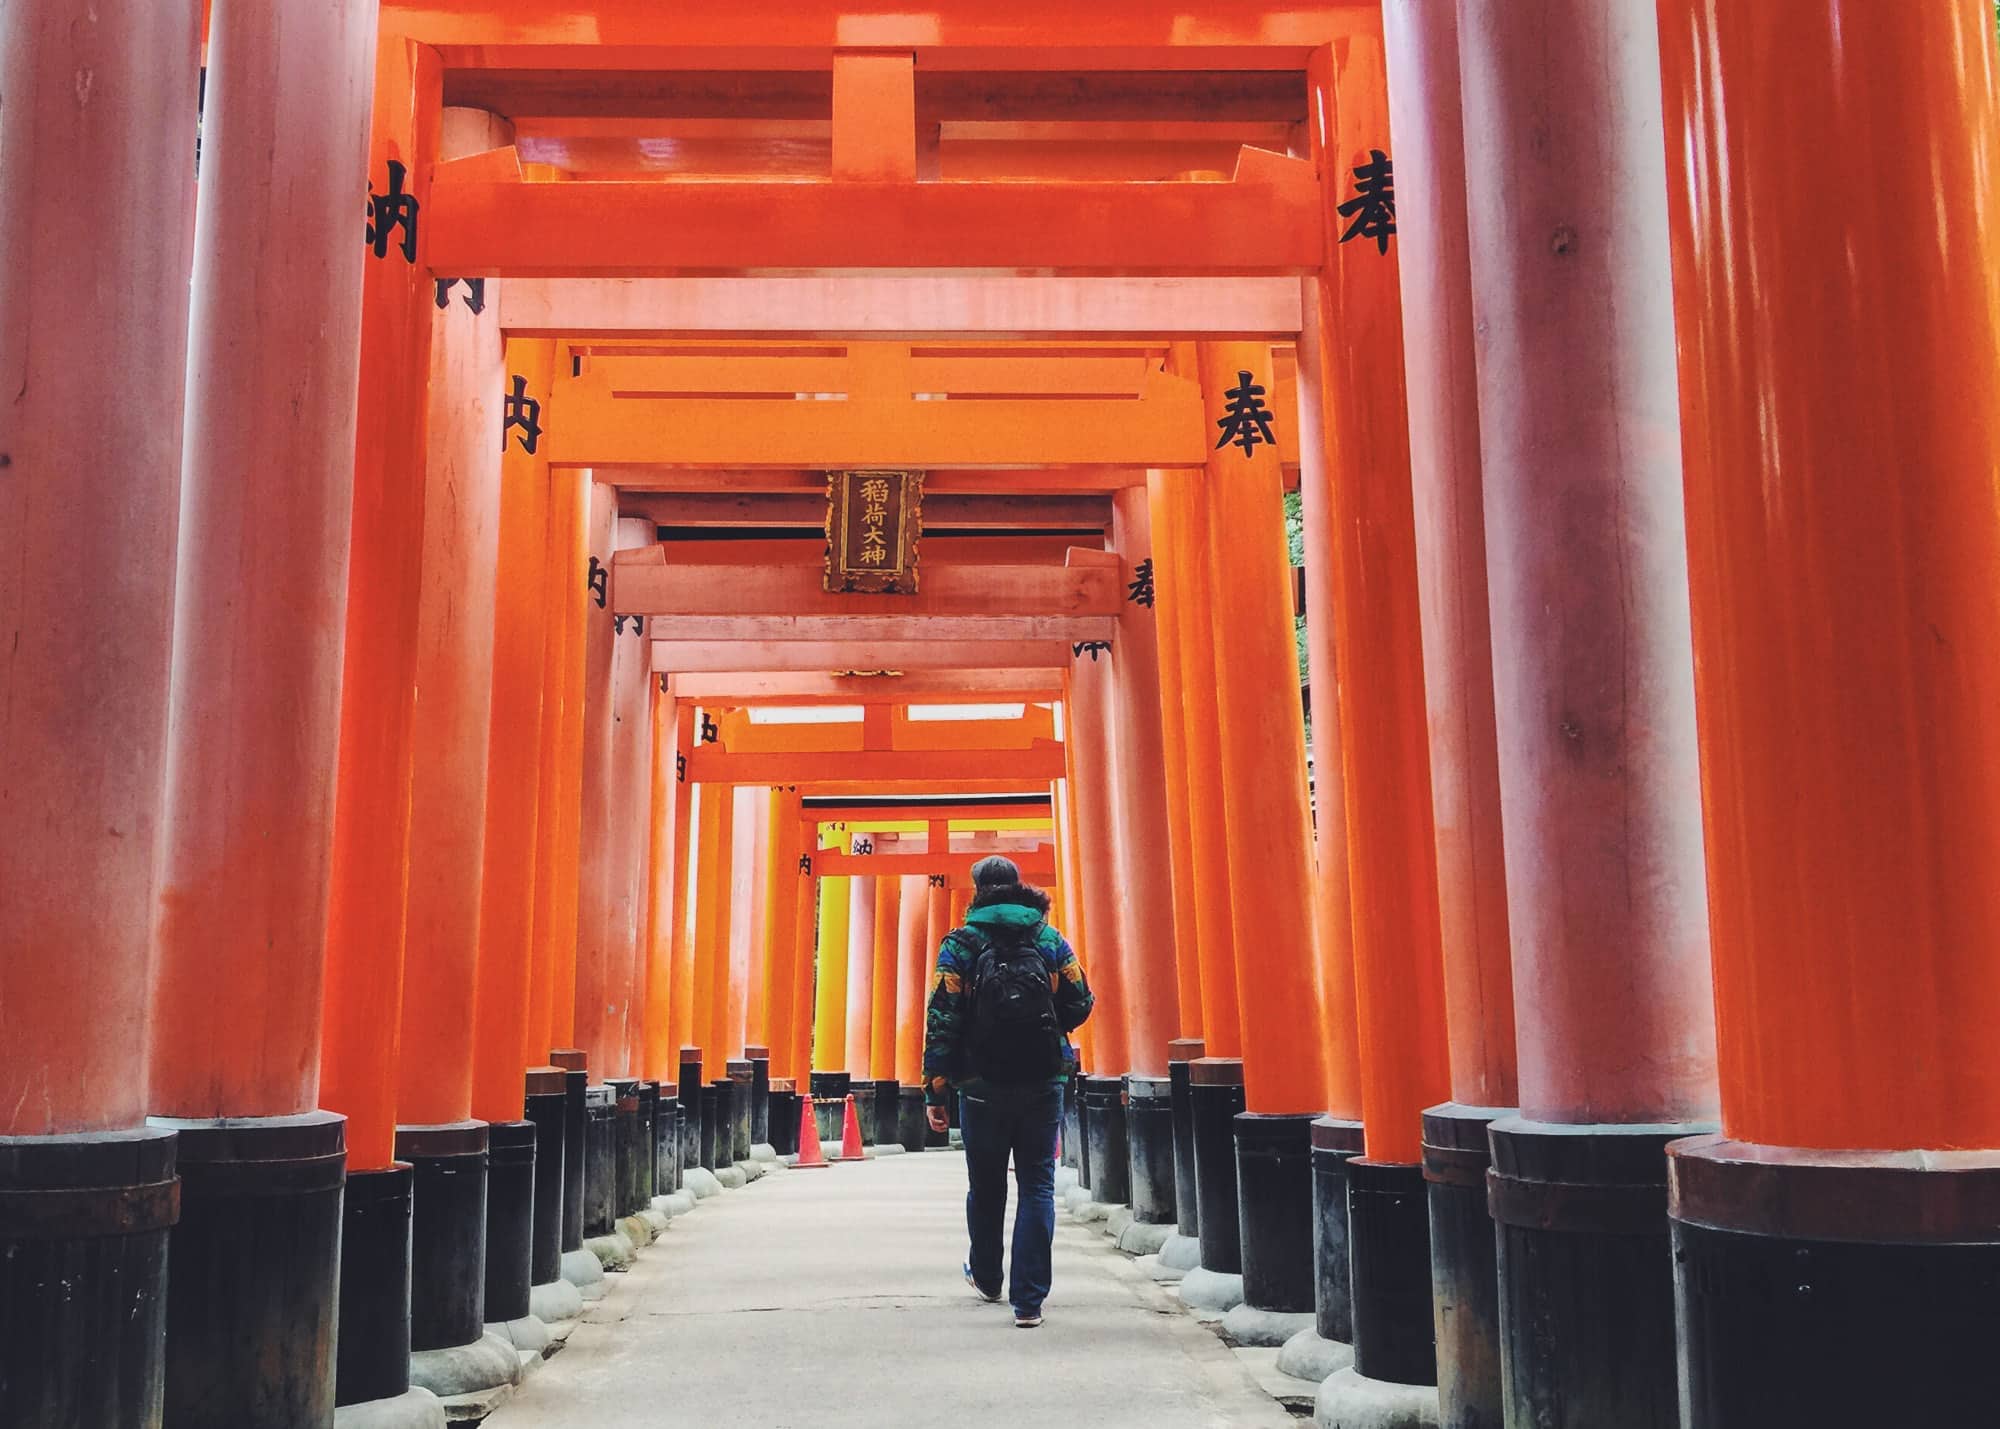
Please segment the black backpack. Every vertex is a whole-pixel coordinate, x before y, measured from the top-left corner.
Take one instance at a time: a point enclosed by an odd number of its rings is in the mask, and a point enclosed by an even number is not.
[[[969,988],[970,1013],[965,1053],[971,1073],[994,1085],[1027,1085],[1052,1080],[1063,1073],[1065,1041],[1056,1017],[1051,970],[1038,944],[1039,929],[989,931],[968,926],[959,933],[977,946]]]

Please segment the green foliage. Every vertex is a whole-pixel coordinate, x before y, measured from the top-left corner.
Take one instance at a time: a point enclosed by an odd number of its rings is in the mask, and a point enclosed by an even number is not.
[[[1301,496],[1298,492],[1288,491],[1283,495],[1288,557],[1290,565],[1299,566],[1304,563],[1304,540]],[[1309,682],[1309,666],[1307,650],[1305,617],[1301,615],[1295,618],[1295,648],[1299,681],[1302,687]],[[1308,719],[1307,734],[1309,744],[1311,734],[1310,723]]]

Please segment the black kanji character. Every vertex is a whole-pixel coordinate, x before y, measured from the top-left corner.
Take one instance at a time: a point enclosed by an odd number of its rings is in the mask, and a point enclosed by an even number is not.
[[[1111,642],[1103,640],[1094,640],[1073,644],[1073,657],[1079,658],[1088,653],[1094,664],[1101,654],[1110,652]]]
[[[1156,594],[1153,562],[1150,556],[1135,567],[1135,577],[1128,585],[1128,600],[1147,608],[1155,606]]]
[[[399,160],[387,160],[388,192],[378,195],[370,185],[368,201],[366,237],[376,258],[385,258],[388,252],[391,233],[401,228],[400,249],[408,262],[417,262],[417,231],[419,204],[414,195],[403,190],[407,169]]]
[[[719,741],[719,728],[710,716],[704,711],[701,720],[699,735],[701,743],[714,743]]]
[[[475,315],[483,313],[485,306],[485,278],[467,279],[437,279],[435,285],[435,306],[441,310],[447,308],[452,288],[462,281],[468,290],[461,300],[465,307]]]
[[[1239,385],[1225,392],[1229,402],[1224,416],[1217,419],[1216,425],[1223,430],[1216,446],[1218,450],[1233,443],[1240,446],[1246,456],[1252,455],[1257,444],[1275,445],[1275,439],[1272,427],[1272,416],[1263,400],[1267,388],[1254,381],[1252,372],[1239,370]]]
[[[1357,196],[1337,208],[1341,217],[1354,219],[1339,241],[1344,244],[1356,238],[1376,240],[1380,253],[1387,254],[1390,238],[1397,233],[1392,161],[1381,150],[1371,150],[1371,162],[1354,167]]]
[[[609,568],[594,555],[590,557],[587,575],[587,590],[600,609],[607,606]]]
[[[541,408],[539,400],[528,396],[526,392],[527,378],[515,374],[512,378],[512,390],[503,400],[503,451],[506,445],[508,431],[518,428],[521,434],[519,438],[522,449],[529,454],[536,454],[542,429],[539,419]]]

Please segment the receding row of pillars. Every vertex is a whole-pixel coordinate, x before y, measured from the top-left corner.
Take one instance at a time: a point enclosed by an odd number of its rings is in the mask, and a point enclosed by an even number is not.
[[[1384,20],[1312,59],[1307,96],[1331,239],[1299,350],[1318,822],[1308,822],[1271,449],[1218,449],[1204,478],[1162,472],[1147,487],[1165,699],[1146,700],[1143,655],[1079,664],[1068,708],[1080,749],[1062,795],[1065,905],[1115,1017],[1092,1030],[1093,1071],[1171,1079],[1168,1031],[1205,1042],[1188,1082],[1285,1144],[1345,1153],[1351,1340],[1364,1378],[1423,1379],[1416,1306],[1429,1307],[1446,1422],[1580,1425],[1977,1420],[2000,1169],[1999,971],[1987,951],[2000,766],[1992,755],[2000,313],[1991,266],[1996,97],[1991,19],[1978,5],[1778,7],[1386,0]],[[437,1128],[484,1121],[489,1165],[519,1155],[552,1030],[601,1027],[571,896],[514,907],[515,933],[455,950],[473,1010],[403,997],[428,843],[465,832],[424,798],[434,732],[422,595],[431,535],[425,393],[439,391],[432,283],[401,255],[391,173],[420,195],[446,132],[428,52],[344,0],[278,19],[220,6],[210,44],[199,202],[187,131],[159,117],[195,113],[198,19],[192,2],[10,8],[0,44],[22,71],[0,121],[13,199],[1,217],[5,382],[18,410],[0,465],[0,648],[5,648],[0,1165],[9,1296],[41,1337],[10,1347],[4,1418],[67,1424],[325,1424],[342,1207],[395,1164],[402,1054],[450,1023],[472,1084],[439,1089],[414,1156],[473,1154]],[[491,659],[519,698],[488,734],[512,754],[507,856],[532,869],[577,846],[589,663],[579,623],[548,619],[532,667],[503,620]],[[1356,169],[1377,149],[1398,159],[1395,241],[1340,242]],[[1218,421],[1242,370],[1270,383],[1268,349],[1212,342],[1175,355]],[[545,582],[564,579],[589,515],[546,509]],[[1246,1295],[1265,1234],[1235,1173]],[[1199,1120],[1191,1133],[1203,1263],[1211,1253]],[[682,1040],[633,1035],[654,1083]],[[1166,901],[1118,880],[1168,869]],[[534,540],[500,502],[499,540]],[[1163,766],[1145,795],[1151,717]],[[520,879],[482,882],[482,913]]]

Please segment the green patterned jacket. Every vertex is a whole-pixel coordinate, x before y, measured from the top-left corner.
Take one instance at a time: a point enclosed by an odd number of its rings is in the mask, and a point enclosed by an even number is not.
[[[941,1106],[952,1088],[978,1095],[982,1085],[976,1077],[965,1077],[961,1058],[962,1038],[969,1009],[966,989],[979,949],[957,928],[942,939],[927,1011],[923,1069],[927,1103]],[[1038,948],[1049,965],[1057,1020],[1065,1035],[1085,1023],[1095,1003],[1078,957],[1063,936],[1047,923],[1043,909],[1020,903],[999,901],[972,909],[966,922],[975,927],[1035,928]],[[1051,1080],[1058,1084],[1068,1079],[1065,1074]],[[1074,1067],[1073,1051],[1065,1059]]]

